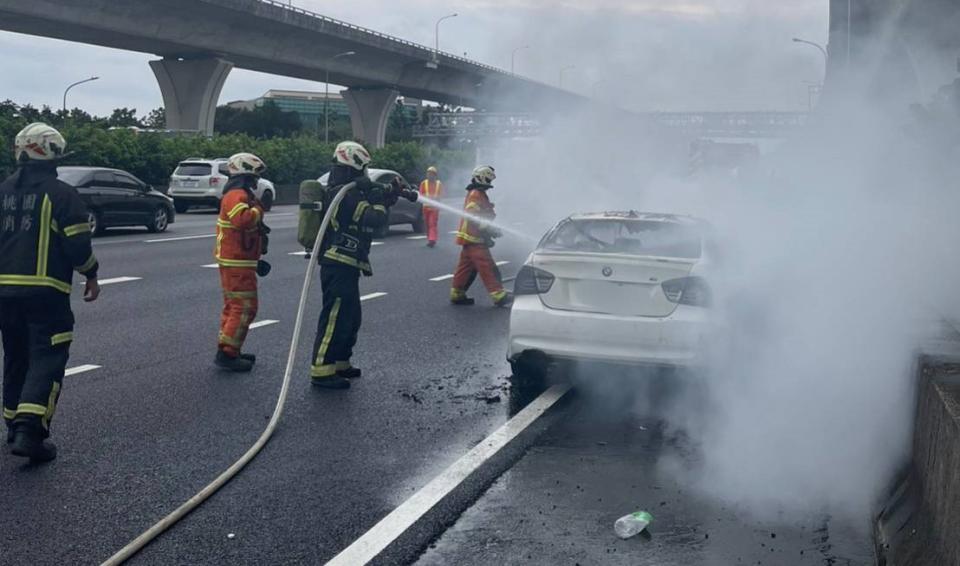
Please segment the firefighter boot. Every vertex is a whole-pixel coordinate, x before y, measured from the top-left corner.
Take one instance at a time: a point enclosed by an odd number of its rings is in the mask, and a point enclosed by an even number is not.
[[[255,364],[257,359],[255,354],[243,353],[239,354],[240,359],[249,361],[251,364]]]
[[[494,306],[504,308],[512,306],[514,299],[513,294],[509,293],[504,293],[502,296],[494,301]]]
[[[358,368],[352,366],[344,369],[337,370],[336,376],[349,379],[357,379],[362,377],[362,371]]]
[[[6,443],[9,444],[13,443],[15,434],[15,431],[11,424],[11,426],[7,428]]]
[[[347,378],[336,375],[332,377],[317,378],[315,377],[311,379],[311,382],[314,387],[325,389],[333,389],[337,390],[342,389],[350,389],[350,382]]]
[[[215,359],[215,365],[223,369],[235,372],[248,372],[252,370],[254,364],[250,360],[239,357],[232,357],[228,355],[221,350],[218,350]]]
[[[22,425],[16,427],[13,441],[11,449],[11,453],[15,455],[29,458],[31,462],[49,462],[56,458],[57,452],[56,446],[51,442],[43,438],[43,431],[35,426]]]

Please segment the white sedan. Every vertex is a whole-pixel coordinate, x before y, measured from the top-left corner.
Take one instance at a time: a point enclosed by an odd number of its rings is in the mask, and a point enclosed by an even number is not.
[[[516,299],[511,310],[508,355],[515,377],[521,380],[541,379],[550,360],[598,361],[632,365],[699,366],[704,339],[709,323],[710,290],[704,275],[710,264],[707,224],[692,217],[629,211],[580,214],[567,217],[550,230],[527,260],[515,280]]]

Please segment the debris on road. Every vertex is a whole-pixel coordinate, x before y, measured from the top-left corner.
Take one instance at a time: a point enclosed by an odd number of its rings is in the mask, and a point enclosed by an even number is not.
[[[645,529],[653,520],[652,515],[645,511],[638,511],[622,517],[615,522],[614,529],[618,537],[622,539],[628,539],[638,534]]]
[[[228,533],[227,536],[228,539],[233,539],[236,537],[235,533]]]

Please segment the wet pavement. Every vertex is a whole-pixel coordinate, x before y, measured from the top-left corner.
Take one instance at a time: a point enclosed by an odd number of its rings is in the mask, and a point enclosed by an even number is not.
[[[769,522],[756,519],[735,503],[723,503],[698,491],[685,480],[698,464],[697,452],[685,434],[648,408],[639,408],[636,399],[614,393],[595,394],[581,387],[558,420],[512,468],[495,481],[488,491],[427,549],[416,564],[422,565],[540,564],[705,565],[758,564],[785,566],[874,564],[872,544],[865,525],[849,525],[827,515],[798,519],[783,517]],[[641,508],[653,513],[654,521],[643,534],[628,540],[619,540],[612,531],[616,518]]]

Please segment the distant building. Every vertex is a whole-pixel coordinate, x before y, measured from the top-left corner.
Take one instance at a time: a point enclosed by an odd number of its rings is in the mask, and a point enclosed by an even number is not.
[[[284,111],[297,113],[304,128],[319,132],[323,130],[325,101],[328,107],[329,116],[332,121],[336,117],[344,117],[349,118],[349,109],[342,96],[338,93],[330,92],[329,97],[323,92],[284,90],[277,90],[271,89],[258,98],[250,100],[243,100],[228,102],[226,106],[238,109],[250,110],[271,101]],[[423,105],[421,99],[401,98],[405,113],[414,117],[418,116]]]

